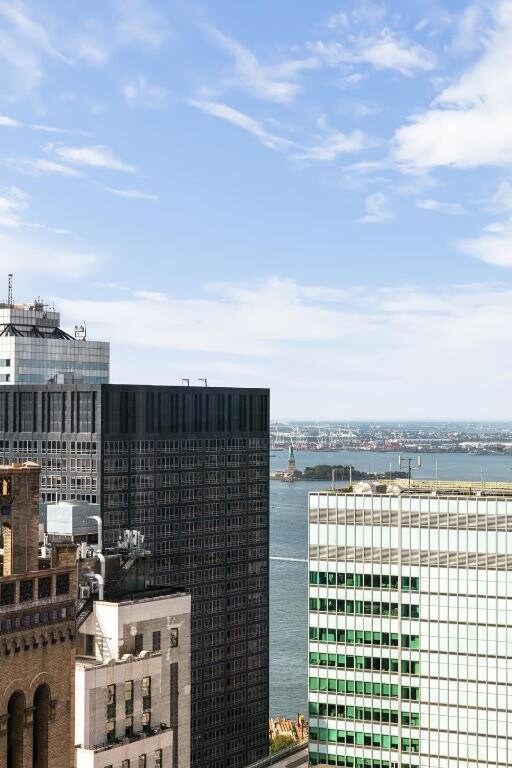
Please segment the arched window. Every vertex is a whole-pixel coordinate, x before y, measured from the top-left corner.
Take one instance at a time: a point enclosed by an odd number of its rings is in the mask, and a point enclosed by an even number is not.
[[[11,695],[8,705],[8,722],[7,745],[7,768],[23,768],[23,742],[25,711],[25,697],[24,693],[20,691],[16,691]]]
[[[48,726],[50,714],[50,690],[47,684],[42,684],[36,690],[34,696],[33,737],[33,768],[49,768],[48,763]]]

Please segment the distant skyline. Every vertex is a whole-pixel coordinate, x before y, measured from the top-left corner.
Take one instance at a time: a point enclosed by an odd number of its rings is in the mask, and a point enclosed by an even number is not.
[[[86,320],[90,337],[112,341],[112,382],[174,384],[206,376],[211,385],[271,387],[272,419],[349,420],[508,420],[512,382],[512,0],[313,3],[157,0],[92,0],[88,2],[0,0],[0,116],[2,181],[0,187],[0,296],[7,292],[7,272],[15,272],[15,301],[28,301],[39,295],[56,304],[66,328]]]

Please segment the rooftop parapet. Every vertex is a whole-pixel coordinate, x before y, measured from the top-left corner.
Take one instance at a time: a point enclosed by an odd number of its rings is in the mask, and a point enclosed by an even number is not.
[[[371,482],[360,482],[334,489],[323,489],[312,493],[332,495],[375,495],[458,496],[512,497],[512,482],[501,481],[429,480],[417,480],[381,478]]]

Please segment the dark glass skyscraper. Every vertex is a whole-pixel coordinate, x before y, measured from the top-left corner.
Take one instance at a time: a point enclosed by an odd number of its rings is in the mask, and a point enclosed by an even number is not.
[[[103,385],[46,385],[34,386],[0,386],[0,447],[4,462],[32,460],[42,464],[41,487],[43,501],[80,499],[101,504],[104,544],[115,542],[122,528],[137,528],[145,534],[147,546],[154,552],[154,583],[183,587],[192,593],[192,765],[196,768],[240,768],[268,753],[268,711],[269,391],[252,389]]]

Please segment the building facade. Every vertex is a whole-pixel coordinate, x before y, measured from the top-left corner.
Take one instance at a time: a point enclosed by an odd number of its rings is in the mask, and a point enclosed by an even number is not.
[[[363,768],[394,768],[400,766],[428,768],[485,768],[512,764],[512,555],[512,483],[487,484],[385,481],[381,484],[361,483],[346,490],[314,493],[309,496],[309,670],[310,764]]]
[[[75,742],[77,746],[76,768],[190,768],[190,723],[191,701],[190,666],[190,595],[149,591],[113,600],[95,600],[92,612],[79,628],[75,694]]]
[[[268,753],[268,682],[269,390],[191,387],[51,385],[0,387],[0,451],[3,455],[29,458],[42,463],[41,495],[45,501],[88,501],[101,504],[104,545],[114,544],[122,529],[139,529],[154,557],[152,583],[183,588],[192,594],[192,765],[196,768],[241,768]]]
[[[52,381],[73,381],[94,384],[109,383],[109,342],[91,341],[85,338],[85,331],[81,331],[78,338],[60,329],[60,316],[58,312],[51,311],[39,301],[31,304],[9,305],[0,303],[0,382],[7,384],[42,384]]]
[[[73,719],[76,591],[76,568],[75,547],[55,547],[51,561],[43,562],[38,556],[39,466],[29,465],[0,466],[0,515],[4,541],[3,572],[0,578],[0,765],[9,768],[68,768],[74,765]]]

